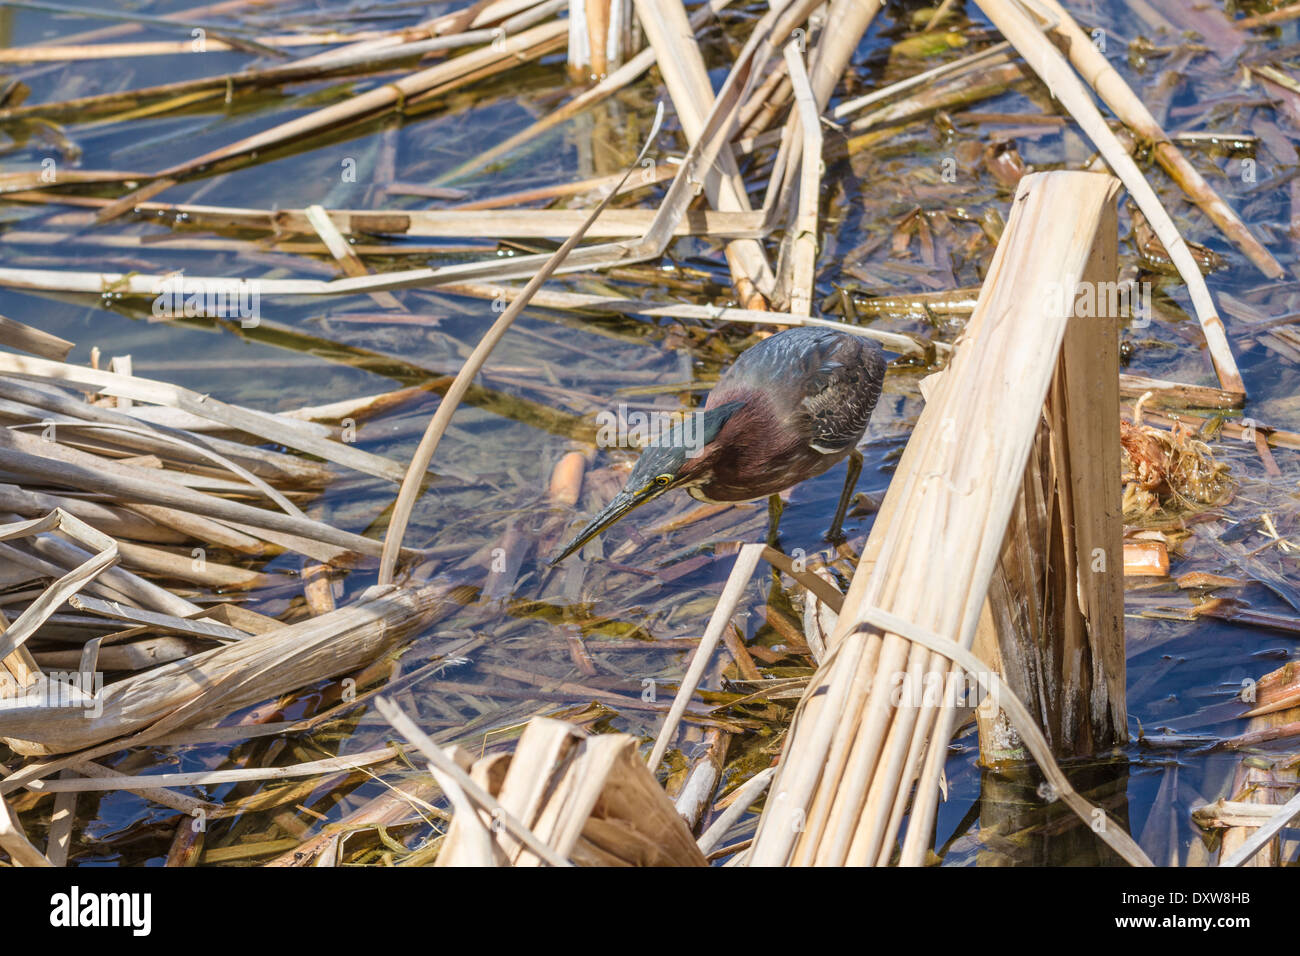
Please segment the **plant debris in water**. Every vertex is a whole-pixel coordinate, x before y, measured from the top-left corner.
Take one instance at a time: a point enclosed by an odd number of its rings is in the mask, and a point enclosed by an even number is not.
[[[783,546],[803,549],[809,568],[851,574],[921,405],[919,380],[945,365],[965,328],[1019,179],[1033,170],[1103,168],[1080,125],[975,4],[886,4],[864,35],[809,30],[810,54],[839,42],[846,65],[825,107],[815,202],[765,219],[765,196],[801,137],[788,63],[772,61],[736,114],[734,194],[749,212],[691,199],[661,255],[557,276],[533,300],[466,390],[412,513],[398,601],[376,586],[375,551],[390,525],[396,481],[463,364],[536,267],[606,193],[638,150],[674,62],[634,75],[566,64],[567,25],[552,5],[433,5],[327,6],[293,1],[209,11],[206,51],[147,16],[187,20],[181,3],[106,22],[33,7],[6,10],[0,107],[8,169],[2,177],[4,361],[0,626],[31,635],[0,664],[0,696],[83,665],[154,710],[114,713],[65,745],[98,744],[67,777],[185,775],[147,790],[40,791],[18,785],[43,757],[29,752],[38,721],[5,728],[3,803],[38,853],[72,865],[426,865],[436,860],[454,812],[447,795],[372,708],[380,691],[436,742],[481,760],[505,755],[539,714],[590,732],[654,739],[740,545],[764,534],[762,507],[653,507],[601,544],[603,560],[547,572],[544,559],[575,519],[610,499],[630,452],[592,446],[601,411],[688,411],[790,295],[756,295],[752,242],[818,320],[851,322],[898,352],[865,447],[864,494],[838,548],[820,541],[843,474],[837,469],[795,491],[782,518]],[[1078,790],[1111,812],[1127,806],[1141,847],[1158,863],[1212,863],[1201,829],[1237,819],[1192,808],[1286,786],[1295,740],[1232,697],[1300,614],[1300,527],[1294,451],[1300,447],[1300,284],[1276,278],[1293,265],[1300,109],[1298,24],[1283,4],[1101,1],[1066,6],[1158,124],[1129,113],[1113,125],[1184,236],[1195,272],[1206,274],[1249,391],[1250,443],[1176,424],[1123,423],[1126,524],[1178,530],[1177,580],[1234,592],[1233,627],[1171,603],[1170,582],[1128,593],[1129,710],[1147,735],[1122,756],[1078,767]],[[713,772],[700,831],[779,755],[800,692],[818,665],[799,586],[755,576],[658,773],[671,795]],[[1041,795],[1036,775],[981,771],[973,722],[955,732],[930,860],[944,865],[1105,862],[1088,828]],[[1231,397],[1187,273],[1131,196],[1120,204],[1121,275],[1150,290],[1148,315],[1126,330],[1127,373],[1166,382],[1174,406],[1193,390]],[[591,243],[634,244],[648,229],[700,127],[673,102],[652,164],[635,173],[594,228]],[[768,6],[717,3],[687,9],[716,90]],[[260,284],[259,321],[185,308],[159,315],[151,283],[174,277]],[[50,584],[112,549],[77,520],[111,538],[118,561],[54,608],[39,605]],[[734,824],[709,861],[733,860],[755,831],[752,812]],[[1250,763],[1209,758],[1184,743],[1250,748]],[[226,678],[192,699],[178,675]],[[58,463],[19,474],[20,454]],[[137,718],[158,735],[124,743]],[[176,706],[203,720],[168,727]],[[1217,198],[1242,221],[1217,223]]]
[[[1176,423],[1171,430],[1142,424],[1142,399],[1135,408],[1134,421],[1120,420],[1124,489],[1123,512],[1125,525],[1144,526],[1193,515],[1221,506],[1230,500],[1235,486],[1227,464],[1216,459],[1209,445],[1195,437],[1195,433],[1184,423]]]

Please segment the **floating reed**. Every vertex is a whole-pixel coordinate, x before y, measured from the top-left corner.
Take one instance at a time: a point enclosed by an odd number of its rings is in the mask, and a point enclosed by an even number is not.
[[[345,674],[373,661],[418,627],[455,608],[446,583],[433,583],[414,588],[374,587],[344,608],[306,621],[247,636],[241,640],[108,684],[98,695],[75,706],[50,708],[41,699],[25,705],[21,698],[0,709],[0,736],[17,752],[29,755],[55,755],[94,747],[94,753],[111,752],[155,736],[217,718],[322,679]],[[30,765],[4,779],[2,793],[60,769],[57,760]]]

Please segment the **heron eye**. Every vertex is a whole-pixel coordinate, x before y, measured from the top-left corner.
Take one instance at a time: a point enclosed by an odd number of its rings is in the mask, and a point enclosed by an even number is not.
[[[665,474],[657,476],[654,480],[655,484],[661,487],[668,485],[672,480],[673,475]]]

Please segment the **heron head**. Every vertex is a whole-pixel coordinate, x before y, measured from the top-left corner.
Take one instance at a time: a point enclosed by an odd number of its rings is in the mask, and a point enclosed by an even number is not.
[[[635,509],[673,489],[695,484],[706,479],[710,447],[716,440],[723,426],[744,403],[732,402],[715,408],[691,412],[686,420],[675,424],[669,432],[644,448],[622,490],[571,539],[551,562],[553,567]]]

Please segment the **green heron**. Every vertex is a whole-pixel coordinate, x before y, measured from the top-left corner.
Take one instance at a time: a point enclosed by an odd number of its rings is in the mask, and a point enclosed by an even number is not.
[[[698,500],[717,503],[746,501],[768,496],[773,508],[773,537],[780,510],[778,492],[823,473],[848,456],[851,464],[828,537],[837,538],[863,461],[857,449],[879,396],[887,366],[878,347],[860,336],[826,327],[800,327],[775,334],[742,353],[716,384],[695,421],[678,423],[666,439],[645,447],[622,491],[579,532],[550,564],[558,563],[636,508],[675,488],[682,488]]]

